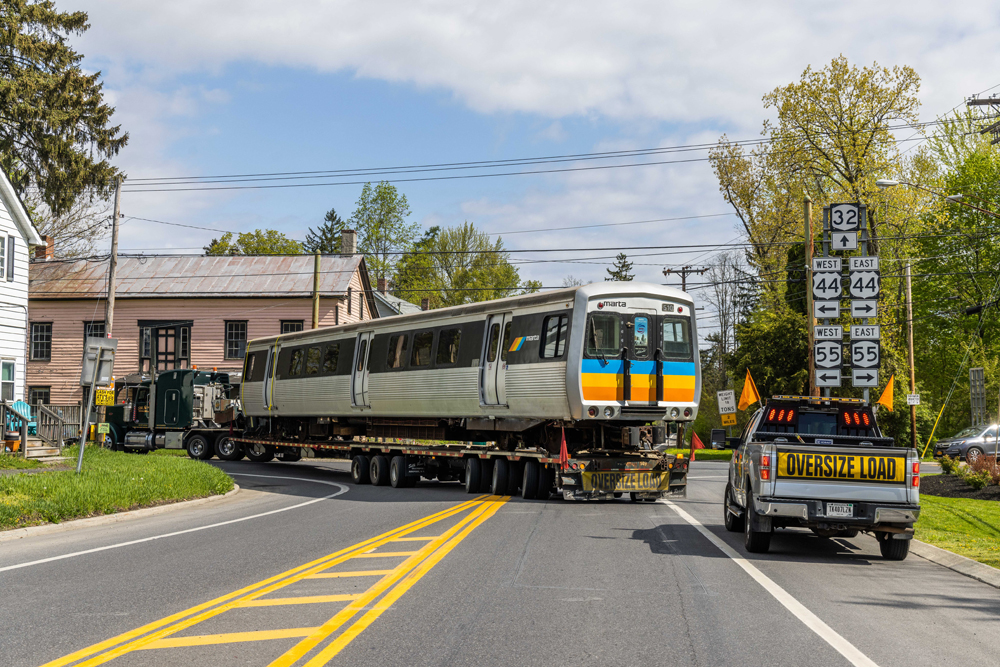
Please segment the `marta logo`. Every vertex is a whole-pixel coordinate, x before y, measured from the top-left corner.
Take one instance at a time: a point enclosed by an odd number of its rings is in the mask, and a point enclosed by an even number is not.
[[[604,307],[604,303],[602,302],[598,302],[597,304],[597,308],[599,309],[603,309]]]
[[[606,302],[598,302],[596,307],[600,310],[606,307],[610,307],[627,308],[626,302],[622,301],[608,301]]]

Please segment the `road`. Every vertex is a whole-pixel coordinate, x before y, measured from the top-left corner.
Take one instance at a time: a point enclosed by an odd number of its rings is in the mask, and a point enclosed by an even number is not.
[[[245,462],[215,464],[235,474],[244,491],[224,500],[121,523],[0,542],[0,663],[11,666],[116,664],[121,665],[676,665],[994,665],[1000,632],[1000,591],[912,555],[904,562],[882,561],[874,538],[823,539],[806,532],[781,531],[773,538],[771,554],[749,556],[720,523],[725,463],[695,462],[686,499],[663,503],[530,501],[464,494],[457,484],[421,483],[415,490],[353,486],[342,463],[253,464]]]

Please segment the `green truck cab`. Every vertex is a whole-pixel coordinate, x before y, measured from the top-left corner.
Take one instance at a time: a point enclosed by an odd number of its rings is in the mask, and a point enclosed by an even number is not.
[[[116,405],[106,408],[105,418],[109,425],[108,444],[112,449],[145,453],[157,449],[186,449],[191,458],[208,459],[215,455],[225,460],[235,460],[242,457],[243,451],[231,438],[242,433],[238,407],[235,400],[238,392],[227,373],[200,371],[196,369],[180,369],[159,373],[151,379],[121,389]]]

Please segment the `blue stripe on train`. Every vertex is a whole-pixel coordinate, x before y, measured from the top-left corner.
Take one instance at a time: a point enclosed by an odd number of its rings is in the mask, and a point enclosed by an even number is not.
[[[586,373],[600,373],[623,374],[623,360],[608,359],[606,363],[598,359],[582,359],[581,372]],[[664,361],[663,366],[663,375],[695,376],[695,364],[691,362],[678,362]],[[655,373],[655,361],[632,361],[630,367],[630,373],[640,375],[649,375]]]

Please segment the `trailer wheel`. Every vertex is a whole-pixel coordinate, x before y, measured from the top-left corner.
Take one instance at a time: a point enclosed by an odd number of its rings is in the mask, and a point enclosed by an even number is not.
[[[727,483],[724,500],[724,524],[728,532],[741,532],[745,529],[743,523],[745,519],[743,515],[736,513],[738,508],[732,503],[732,491],[731,484]]]
[[[508,495],[515,495],[520,488],[522,475],[523,472],[519,463],[514,461],[508,461],[508,468],[507,491]]]
[[[189,457],[193,459],[204,460],[212,459],[213,453],[209,446],[207,439],[202,434],[193,434],[187,438],[186,448]]]
[[[893,534],[884,531],[880,531],[875,533],[880,549],[882,557],[888,560],[904,560],[908,554],[910,544],[910,540],[901,540],[893,539]]]
[[[471,494],[479,492],[481,480],[481,463],[479,458],[471,457],[466,459],[464,482],[466,493]]]
[[[530,459],[524,463],[524,469],[521,488],[522,490],[522,498],[528,500],[535,498],[538,491],[539,465],[536,460]]]
[[[370,475],[371,483],[376,486],[386,486],[389,482],[389,462],[384,455],[380,454],[372,457],[370,467]]]
[[[489,493],[492,485],[494,459],[480,459],[481,466],[480,483],[479,493]]]
[[[492,494],[502,496],[507,494],[507,490],[509,473],[509,467],[507,459],[503,458],[498,458],[494,460],[493,469],[491,490]]]
[[[264,445],[259,443],[251,443],[247,445],[245,450],[247,458],[251,461],[261,463],[271,461],[274,457],[274,453]]]
[[[351,467],[351,473],[352,479],[355,484],[371,484],[370,471],[370,458],[365,455],[359,454],[353,457]]]
[[[754,525],[757,514],[753,502],[753,496],[748,483],[746,498],[746,507],[744,519],[744,544],[747,551],[754,553],[765,553],[769,550],[772,533],[756,530]]]
[[[242,459],[244,456],[243,447],[227,434],[223,434],[218,437],[215,443],[215,449],[216,455],[220,460],[227,461],[234,461]]]
[[[548,500],[550,496],[553,483],[553,478],[552,469],[546,466],[539,465],[538,484],[536,495],[536,499],[543,500]]]
[[[393,488],[406,488],[410,486],[407,474],[407,466],[405,456],[399,455],[392,457],[389,470],[389,478],[390,483]]]

